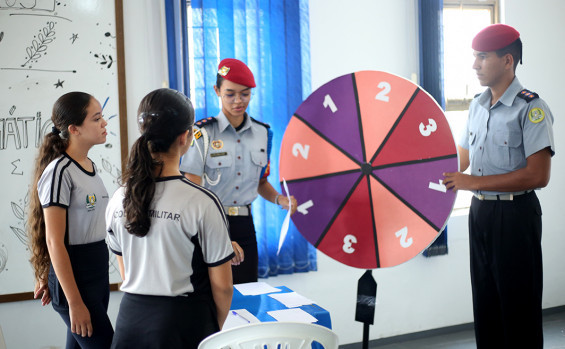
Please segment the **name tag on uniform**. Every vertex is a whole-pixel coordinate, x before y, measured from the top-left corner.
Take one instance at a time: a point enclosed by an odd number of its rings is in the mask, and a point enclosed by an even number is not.
[[[210,156],[213,157],[218,157],[227,155],[227,152],[219,152],[217,153],[211,153]]]

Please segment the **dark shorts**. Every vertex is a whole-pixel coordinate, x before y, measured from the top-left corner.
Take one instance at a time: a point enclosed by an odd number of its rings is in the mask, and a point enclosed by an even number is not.
[[[153,296],[125,293],[121,301],[112,348],[133,348],[137,349],[148,348],[165,348],[169,349],[180,348],[196,348],[203,339],[212,334],[219,331],[215,305],[211,297],[177,297]]]
[[[70,332],[70,325],[69,306],[65,295],[52,266],[50,268],[48,283],[53,308],[57,311],[67,325],[67,349],[76,348],[109,348],[113,334],[113,329],[107,314],[109,299],[109,277],[108,264],[109,256],[106,242],[103,240],[98,242],[81,245],[69,245],[67,249],[76,283],[84,303],[89,311],[93,328],[93,337],[82,337]]]

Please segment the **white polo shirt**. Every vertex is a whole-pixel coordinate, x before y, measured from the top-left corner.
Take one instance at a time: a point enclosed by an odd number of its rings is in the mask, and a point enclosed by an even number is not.
[[[108,235],[107,241],[112,252],[123,257],[125,272],[125,278],[121,287],[122,291],[135,294],[167,296],[175,296],[192,293],[209,292],[210,287],[207,267],[221,265],[235,256],[228,233],[228,224],[220,201],[215,194],[204,188],[194,184],[182,176],[158,178],[152,204],[148,213],[151,218],[151,226],[146,237],[138,237],[131,234],[125,228],[126,221],[123,208],[124,188],[118,189],[110,201],[106,213],[106,219]]]

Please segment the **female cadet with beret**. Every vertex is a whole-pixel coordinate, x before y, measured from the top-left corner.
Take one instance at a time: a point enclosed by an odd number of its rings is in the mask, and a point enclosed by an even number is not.
[[[226,218],[220,201],[212,192],[189,181],[179,171],[180,158],[191,144],[194,111],[190,100],[178,91],[167,89],[158,89],[144,97],[138,109],[141,136],[133,145],[123,177],[125,183],[110,200],[106,214],[109,248],[116,254],[123,280],[121,290],[125,292],[120,306],[112,348],[196,348],[202,339],[220,330],[227,316],[233,292],[230,262],[234,255],[228,234]]]
[[[255,120],[246,113],[252,94],[252,88],[256,87],[253,73],[244,63],[236,59],[226,58],[219,63],[216,83],[214,90],[222,103],[221,111],[217,116],[204,119],[195,124],[200,128],[195,132],[193,144],[183,157],[180,168],[190,180],[215,192],[220,198],[228,216],[231,237],[236,255],[232,263],[232,268],[234,284],[257,281],[258,275],[258,256],[256,235],[250,208],[258,194],[267,200],[276,204],[287,210],[291,207],[291,213],[296,212],[296,201],[293,196],[290,203],[287,197],[278,193],[268,181],[272,133],[268,125]]]

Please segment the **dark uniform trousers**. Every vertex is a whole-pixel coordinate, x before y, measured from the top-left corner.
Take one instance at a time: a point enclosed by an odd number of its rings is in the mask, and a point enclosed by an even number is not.
[[[231,240],[237,242],[244,251],[244,262],[239,265],[232,266],[233,283],[236,284],[251,282],[256,282],[258,279],[258,254],[256,234],[252,216],[248,215],[249,216],[228,216],[230,234]]]
[[[515,196],[513,201],[482,201],[474,197],[471,205],[469,218],[471,274],[475,328],[478,349],[491,348],[526,348],[530,349],[543,348],[542,312],[542,295],[543,287],[541,239],[542,234],[541,207],[534,191],[526,194]]]

